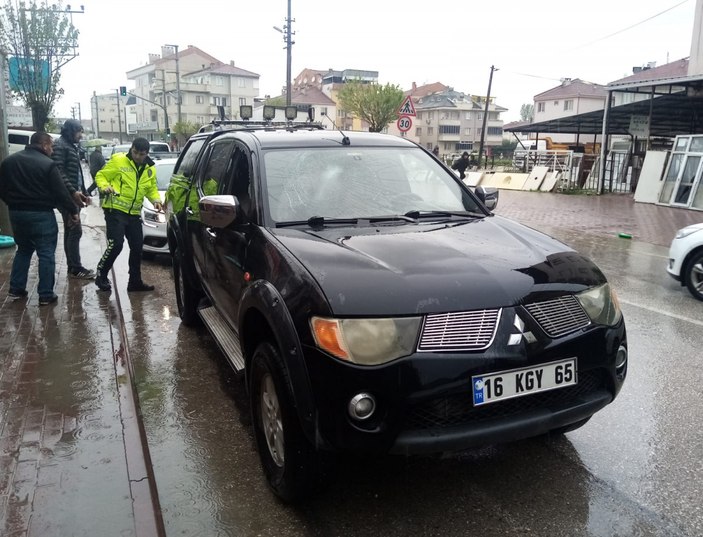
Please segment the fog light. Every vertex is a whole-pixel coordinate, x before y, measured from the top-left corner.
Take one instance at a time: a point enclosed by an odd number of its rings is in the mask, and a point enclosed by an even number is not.
[[[357,420],[365,420],[371,417],[376,408],[376,403],[375,399],[371,394],[365,393],[361,393],[354,396],[350,401],[348,405],[348,411],[351,417]]]
[[[626,369],[628,354],[627,348],[625,346],[621,345],[618,350],[616,354],[615,364],[617,376],[622,376]]]

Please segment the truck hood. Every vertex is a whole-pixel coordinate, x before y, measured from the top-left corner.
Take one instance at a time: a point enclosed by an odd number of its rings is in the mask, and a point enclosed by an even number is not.
[[[577,292],[606,281],[604,275],[591,261],[555,239],[504,218],[495,216],[457,224],[411,224],[369,227],[329,227],[322,230],[284,228],[271,230],[278,240],[304,265],[324,293],[335,315],[404,315],[501,307],[523,303],[533,293],[552,293]]]

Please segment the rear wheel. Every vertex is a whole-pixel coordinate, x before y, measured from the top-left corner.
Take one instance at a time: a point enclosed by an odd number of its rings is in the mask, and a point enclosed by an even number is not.
[[[324,483],[323,457],[310,443],[305,436],[297,416],[291,393],[287,371],[276,348],[268,342],[263,342],[257,348],[252,359],[249,381],[250,404],[255,435],[262,467],[269,485],[275,494],[288,503],[305,499]]]
[[[703,300],[703,251],[697,251],[691,258],[686,265],[683,276],[684,276],[684,280],[691,294],[699,300]]]
[[[182,259],[180,249],[176,248],[173,254],[172,259],[173,274],[174,278],[178,312],[183,323],[188,326],[194,326],[200,324],[200,319],[197,313],[197,307],[202,294],[192,286],[184,275],[182,265]]]

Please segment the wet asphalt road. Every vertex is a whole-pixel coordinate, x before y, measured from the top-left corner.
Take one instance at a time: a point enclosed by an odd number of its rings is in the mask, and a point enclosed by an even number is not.
[[[618,399],[594,417],[585,427],[556,439],[543,438],[438,457],[416,458],[386,457],[378,459],[345,461],[333,486],[301,508],[281,505],[267,489],[255,450],[244,391],[206,331],[181,326],[176,309],[168,259],[144,262],[144,279],[159,284],[156,294],[130,294],[122,302],[141,405],[168,536],[260,536],[444,535],[627,536],[703,536],[703,406],[699,401],[703,376],[700,361],[703,344],[703,304],[695,300],[664,272],[667,247],[543,225],[535,225],[593,258],[616,287],[627,322],[630,351],[629,377]]]

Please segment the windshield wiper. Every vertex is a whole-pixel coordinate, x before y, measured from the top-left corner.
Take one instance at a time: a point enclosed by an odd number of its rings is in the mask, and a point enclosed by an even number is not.
[[[306,220],[277,222],[275,227],[291,227],[303,225],[306,225],[312,228],[320,228],[330,224],[353,225],[358,224],[358,218],[331,218],[320,216],[313,216]]]
[[[445,216],[451,217],[472,218],[483,218],[487,215],[481,213],[466,211],[428,211],[413,210],[406,212],[404,216],[417,220],[423,218],[433,218]]]

